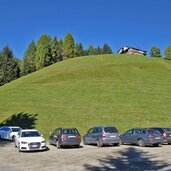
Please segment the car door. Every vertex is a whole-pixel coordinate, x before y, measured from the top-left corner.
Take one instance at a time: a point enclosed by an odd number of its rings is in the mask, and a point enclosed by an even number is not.
[[[93,143],[93,136],[94,128],[91,128],[87,133],[85,136],[85,139],[87,143]]]
[[[10,130],[11,131],[9,127],[6,127],[4,130],[3,138],[5,139],[9,139],[10,134]]]
[[[129,130],[125,133],[123,135],[123,143],[130,143],[128,144],[133,143],[131,141],[134,130],[132,129],[130,130]]]
[[[51,136],[51,143],[55,145],[56,145],[56,142],[59,129],[55,129]]]

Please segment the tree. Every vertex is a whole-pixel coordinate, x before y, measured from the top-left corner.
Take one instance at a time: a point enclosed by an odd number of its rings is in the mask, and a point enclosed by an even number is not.
[[[166,48],[164,54],[165,52],[165,58],[169,60],[171,60],[171,46],[170,46]]]
[[[108,44],[106,42],[103,46],[103,54],[112,54],[112,50]]]
[[[94,45],[89,45],[88,49],[87,52],[88,50],[88,55],[95,55],[96,53],[96,51],[94,47],[92,46]]]
[[[20,75],[19,74],[20,70],[19,69],[18,60],[14,58],[12,50],[7,46],[6,45],[0,53],[0,86],[10,82],[11,81],[16,79],[19,78]]]
[[[51,37],[49,35],[43,34],[39,39],[37,44],[36,59],[36,69],[38,70],[43,68],[44,67],[51,65],[53,62],[52,56],[51,53]]]
[[[55,36],[53,41],[52,42],[51,50],[53,63],[58,62],[56,61],[61,61],[62,59],[62,46],[63,42],[62,44],[62,39],[60,39],[59,43],[56,36]]]
[[[74,50],[75,44],[74,40],[71,34],[69,33],[67,33],[64,39],[63,44],[63,52],[64,58],[73,58],[75,54]]]
[[[98,46],[95,50],[96,51],[95,54],[98,55],[103,54],[103,49]]]
[[[35,71],[36,71],[36,46],[34,41],[32,41],[29,45],[27,50],[26,51],[23,59],[21,63],[21,73],[22,77],[24,75],[26,75]]]
[[[75,49],[75,55],[76,57],[81,56],[85,55],[84,54],[83,46],[80,42],[79,44],[77,43],[76,43],[75,47],[74,51]]]
[[[162,57],[160,50],[160,49],[154,46],[153,46],[150,51],[150,56],[153,57]]]

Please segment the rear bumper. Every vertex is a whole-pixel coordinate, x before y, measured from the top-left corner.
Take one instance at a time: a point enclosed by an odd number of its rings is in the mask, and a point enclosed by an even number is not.
[[[67,146],[71,146],[80,145],[81,141],[76,140],[78,141],[76,141],[72,140],[74,141],[70,141],[64,140],[66,141],[62,141],[61,140],[60,145]]]
[[[120,144],[121,143],[121,139],[119,138],[104,138],[106,139],[102,139],[102,143],[105,144]]]
[[[144,143],[148,145],[162,144],[163,144],[163,139],[158,140],[152,139],[151,139],[146,142]]]

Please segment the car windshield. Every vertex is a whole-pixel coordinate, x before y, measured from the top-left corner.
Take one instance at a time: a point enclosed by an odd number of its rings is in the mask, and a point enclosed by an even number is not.
[[[165,128],[166,133],[171,133],[171,128]]]
[[[41,136],[39,132],[35,131],[25,131],[27,132],[22,132],[21,137],[40,137]]]
[[[148,133],[151,134],[160,134],[160,132],[159,131],[154,129],[152,129],[148,130]]]
[[[22,128],[11,128],[13,132],[19,132],[21,129]]]
[[[63,129],[62,132],[64,134],[78,134],[78,133],[77,129]]]
[[[118,130],[114,127],[105,127],[104,130],[106,133],[118,133]]]

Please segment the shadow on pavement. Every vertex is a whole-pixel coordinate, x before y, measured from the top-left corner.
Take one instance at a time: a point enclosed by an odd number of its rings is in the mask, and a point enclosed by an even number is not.
[[[24,129],[30,129],[35,128],[36,123],[37,119],[37,115],[39,114],[32,114],[21,112],[20,113],[14,114],[9,118],[5,120],[1,123],[0,122],[0,127],[3,126],[18,126]]]
[[[170,170],[170,166],[169,163],[164,162],[166,161],[157,160],[157,156],[151,155],[146,152],[140,151],[135,148],[131,147],[130,148],[120,151],[119,152],[119,157],[115,157],[115,153],[113,153],[113,154],[98,160],[100,162],[100,166],[95,166],[88,164],[84,165],[85,169],[85,170],[94,171],[108,171],[112,170],[131,171],[139,171],[150,170],[148,171],[157,170],[163,170],[168,171]]]

